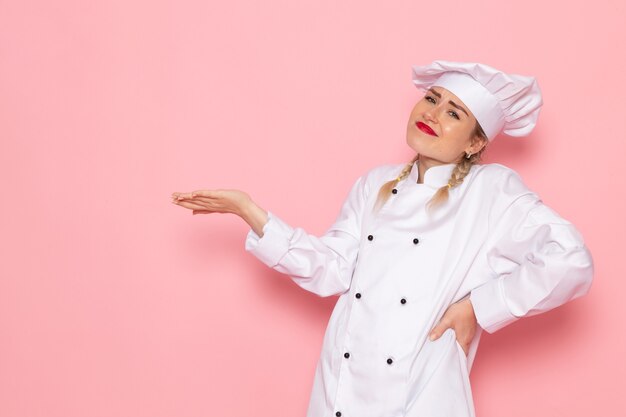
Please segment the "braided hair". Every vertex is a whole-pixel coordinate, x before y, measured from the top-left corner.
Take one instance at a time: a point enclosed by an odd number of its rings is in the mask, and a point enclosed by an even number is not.
[[[439,188],[426,205],[427,210],[438,207],[448,199],[450,189],[461,184],[473,165],[479,162],[488,142],[487,136],[477,121],[471,139],[474,143],[476,140],[485,142],[485,146],[483,146],[479,152],[472,154],[469,158],[461,157],[452,171],[451,176],[447,184]],[[399,182],[404,180],[409,174],[413,165],[419,158],[419,154],[416,154],[408,164],[403,169],[397,178],[387,182],[381,186],[374,208],[375,213],[384,205]]]

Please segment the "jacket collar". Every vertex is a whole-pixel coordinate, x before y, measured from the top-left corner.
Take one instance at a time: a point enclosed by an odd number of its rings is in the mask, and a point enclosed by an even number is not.
[[[417,184],[419,174],[418,169],[419,160],[413,163],[413,165],[408,177],[409,181],[417,185],[425,185],[437,189],[447,184],[456,165],[455,163],[437,165],[431,167],[426,170],[424,175],[423,184]]]

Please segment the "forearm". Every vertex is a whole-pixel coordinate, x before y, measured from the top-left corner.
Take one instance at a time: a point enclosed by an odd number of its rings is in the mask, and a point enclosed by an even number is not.
[[[561,248],[561,252],[537,252],[509,273],[504,273],[471,291],[471,300],[479,325],[491,333],[522,317],[533,316],[553,309],[588,292],[593,278],[593,260],[589,251],[585,246],[570,248]]]
[[[273,213],[262,209],[248,199],[244,200],[239,211],[240,215],[252,228],[246,236],[245,249],[255,255],[261,262],[277,271],[287,275],[302,288],[323,297],[344,293],[350,286],[360,245],[363,213],[367,198],[365,176],[361,176],[356,180],[343,204],[339,214],[331,226],[320,236],[308,233],[303,228],[291,226]]]

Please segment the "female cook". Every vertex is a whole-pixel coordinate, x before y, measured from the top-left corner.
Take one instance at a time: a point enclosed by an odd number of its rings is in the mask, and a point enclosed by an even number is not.
[[[251,226],[244,247],[266,265],[288,276],[301,287],[320,296],[340,295],[329,321],[315,375],[307,417],[456,417],[475,416],[469,374],[483,328],[490,334],[518,319],[545,312],[589,292],[593,274],[592,257],[576,227],[545,205],[537,194],[529,189],[515,171],[500,164],[478,164],[487,144],[501,132],[510,136],[526,136],[534,129],[543,100],[535,78],[506,73],[484,64],[438,60],[427,66],[413,66],[413,83],[426,93],[415,105],[408,119],[406,139],[416,156],[407,164],[390,164],[374,167],[355,181],[333,225],[320,237],[314,236],[256,205],[247,193],[237,190],[206,190],[172,194],[175,203],[198,213],[229,212],[240,216]]]

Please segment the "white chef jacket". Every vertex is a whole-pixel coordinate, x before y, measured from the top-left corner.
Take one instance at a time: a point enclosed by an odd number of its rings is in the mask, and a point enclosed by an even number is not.
[[[593,266],[592,257],[577,229],[542,202],[537,194],[528,189],[515,171],[500,164],[475,164],[460,185],[450,190],[448,201],[429,215],[424,205],[440,187],[447,184],[455,164],[432,166],[425,171],[423,184],[418,184],[418,160],[406,179],[400,182],[377,215],[372,210],[380,187],[400,174],[405,164],[379,165],[358,178],[352,187],[333,225],[319,238],[300,228],[292,227],[271,211],[261,238],[250,228],[244,247],[266,265],[288,276],[299,286],[322,297],[340,295],[326,329],[306,417],[463,417],[475,415],[469,376],[482,330],[492,333],[520,318],[545,312],[587,293],[592,282]],[[469,295],[479,326],[466,356],[452,329],[447,329],[438,340],[430,341],[428,335],[450,305]]]

